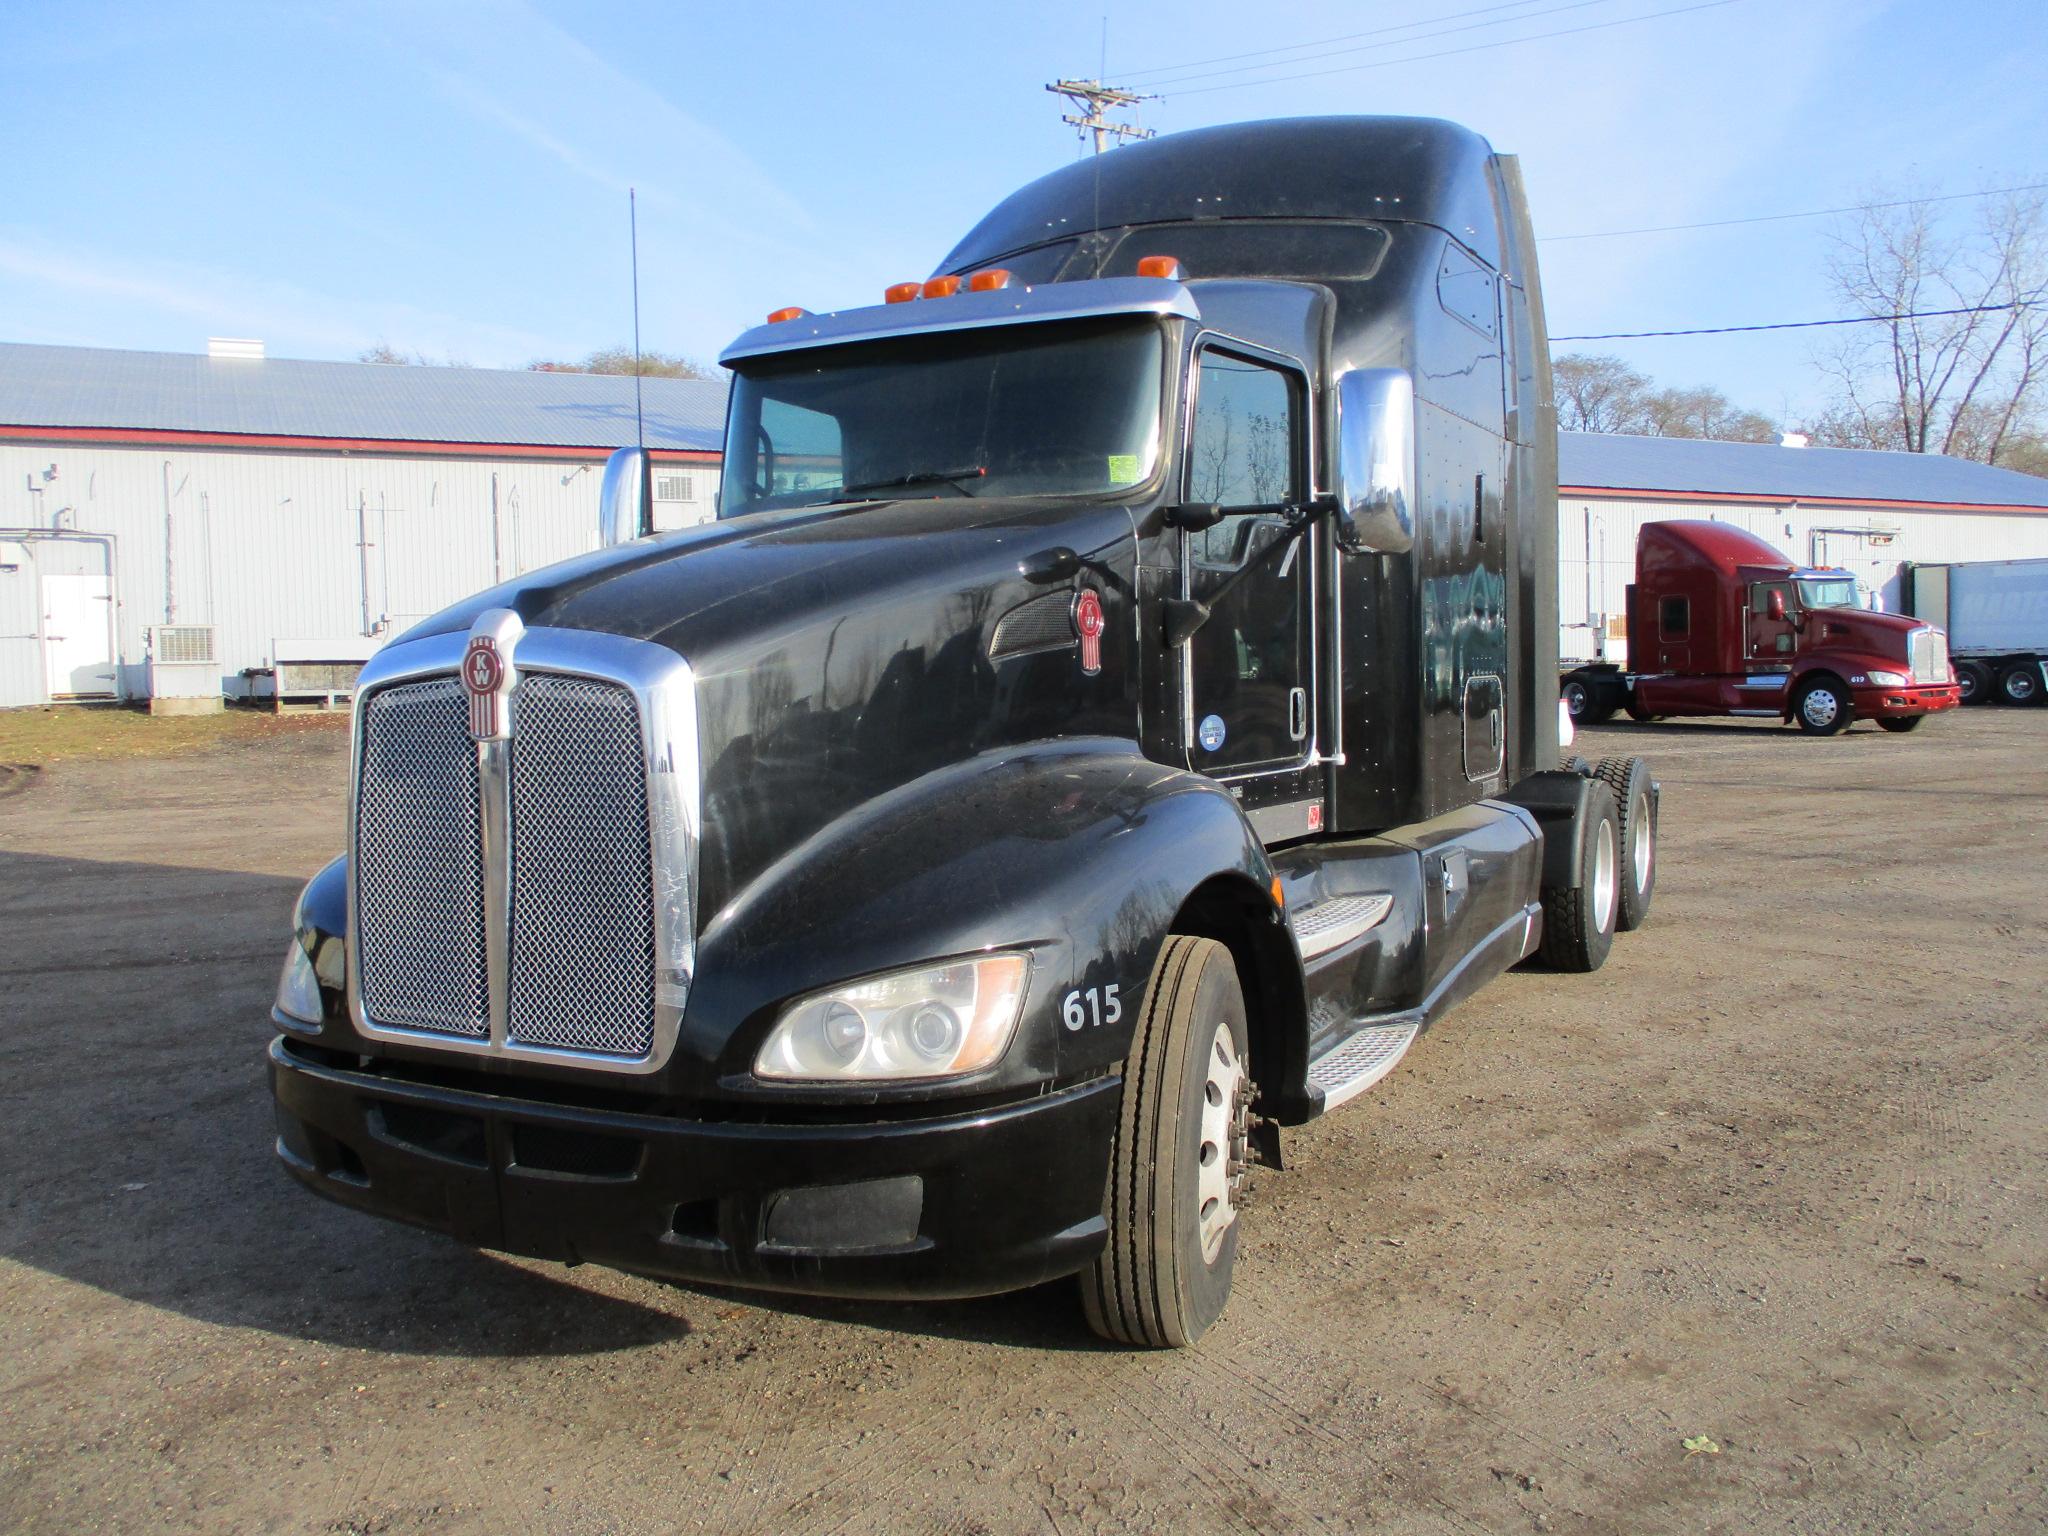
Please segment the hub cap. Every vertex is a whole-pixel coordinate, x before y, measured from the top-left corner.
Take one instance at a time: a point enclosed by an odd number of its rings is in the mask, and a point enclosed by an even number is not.
[[[1815,727],[1824,727],[1833,723],[1840,711],[1840,703],[1830,688],[1818,688],[1807,692],[1800,705],[1802,717]]]
[[[1653,861],[1653,842],[1648,798],[1644,797],[1638,808],[1633,822],[1630,854],[1636,891],[1640,892],[1648,889]]]
[[[1225,1237],[1237,1218],[1237,1207],[1248,1173],[1249,1085],[1229,1028],[1219,1021],[1207,1057],[1207,1075],[1203,1090],[1198,1167],[1199,1226],[1204,1263],[1213,1263]]]
[[[1614,922],[1618,864],[1615,831],[1612,822],[1602,822],[1595,847],[1592,891],[1601,931],[1609,929]]]

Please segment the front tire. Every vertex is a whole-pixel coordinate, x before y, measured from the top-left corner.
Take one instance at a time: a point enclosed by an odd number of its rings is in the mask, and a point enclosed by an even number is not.
[[[1853,701],[1847,686],[1835,678],[1823,676],[1806,684],[1795,698],[1792,708],[1793,719],[1802,731],[1810,734],[1830,736],[1847,729],[1853,717]]]
[[[1615,927],[1618,932],[1632,932],[1643,924],[1650,908],[1656,876],[1657,805],[1650,773],[1642,757],[1602,759],[1594,775],[1609,787],[1617,804],[1620,863],[1620,886]]]
[[[1621,884],[1619,819],[1613,794],[1605,784],[1596,782],[1590,789],[1575,886],[1542,890],[1544,922],[1539,953],[1546,967],[1566,972],[1592,972],[1603,964],[1613,944]]]
[[[1107,1192],[1108,1241],[1103,1254],[1080,1276],[1084,1309],[1092,1330],[1115,1343],[1146,1347],[1182,1347],[1198,1340],[1219,1319],[1229,1296],[1239,1233],[1237,1217],[1249,1161],[1247,1137],[1253,1088],[1247,1069],[1248,1028],[1241,986],[1228,949],[1214,940],[1175,935],[1163,946],[1131,1043]]]

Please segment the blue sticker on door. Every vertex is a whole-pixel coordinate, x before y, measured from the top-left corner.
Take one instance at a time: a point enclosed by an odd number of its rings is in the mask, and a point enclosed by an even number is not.
[[[1198,730],[1198,742],[1205,751],[1215,752],[1224,744],[1226,729],[1223,719],[1218,715],[1212,714],[1201,720]]]

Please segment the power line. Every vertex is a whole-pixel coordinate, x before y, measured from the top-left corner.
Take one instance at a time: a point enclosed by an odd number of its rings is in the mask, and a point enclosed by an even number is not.
[[[1161,74],[1175,74],[1182,70],[1281,53],[1291,53],[1364,38],[1523,7],[1536,4],[1539,0],[1506,0],[1506,2],[1408,23],[1263,50],[1255,50],[1138,71],[1123,72],[1128,79],[1144,81]],[[1283,60],[1278,63],[1304,62],[1299,60]]]
[[[1552,342],[1652,338],[1745,333],[1889,322],[2048,307],[2048,300],[2036,299],[1958,308],[1795,322],[1667,330],[1550,336]]]
[[[1522,22],[1603,4],[1612,4],[1615,0],[1569,0],[1544,9],[1418,33],[1413,36],[1325,51],[1320,57],[1331,57],[1387,49],[1483,29]],[[1312,58],[1292,58],[1260,64],[1243,65],[1145,82],[1163,90],[1170,90],[1190,82],[1316,61]],[[1405,27],[1380,29],[1388,32],[1408,30],[1427,23],[1409,23]],[[1261,80],[1250,80],[1239,84],[1260,84]],[[1535,0],[1520,0],[1525,5]]]
[[[1981,191],[1912,198],[1797,212],[1690,223],[1539,237],[1539,244],[1707,229],[1831,216],[1839,214],[1979,198],[2048,189],[2048,183],[2036,183]]]
[[[1195,95],[1396,66],[1512,46],[1529,42],[1607,29],[1734,4],[1738,0],[1703,0],[1699,3],[1644,15],[1531,34],[1524,37],[1501,40],[1400,58],[1345,66],[1324,70],[1198,87],[1194,90],[1172,93],[1178,96]]]

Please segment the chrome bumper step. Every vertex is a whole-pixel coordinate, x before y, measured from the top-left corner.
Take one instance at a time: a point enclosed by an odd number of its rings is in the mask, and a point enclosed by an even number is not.
[[[1362,936],[1386,917],[1394,900],[1390,894],[1373,894],[1332,897],[1290,912],[1289,920],[1305,962],[1335,950]]]

